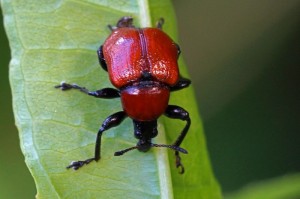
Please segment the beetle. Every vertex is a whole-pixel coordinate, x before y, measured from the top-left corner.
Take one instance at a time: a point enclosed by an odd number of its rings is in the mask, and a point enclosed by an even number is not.
[[[187,111],[179,106],[168,104],[170,93],[188,87],[192,81],[180,76],[177,61],[181,51],[179,47],[167,34],[162,31],[162,27],[164,22],[164,18],[158,20],[156,27],[136,28],[133,24],[133,18],[126,16],[120,19],[115,26],[108,25],[111,33],[104,43],[97,51],[99,62],[102,68],[107,71],[111,82],[115,88],[104,88],[100,90],[90,91],[86,88],[77,85],[64,82],[54,87],[64,91],[72,89],[76,89],[86,94],[94,97],[107,99],[120,98],[122,104],[123,110],[115,113],[107,117],[102,124],[97,133],[94,157],[81,161],[73,161],[67,168],[72,168],[76,170],[91,162],[100,160],[101,154],[101,140],[103,132],[113,127],[117,126],[127,117],[132,118],[134,129],[134,135],[138,140],[137,145],[114,153],[115,156],[119,156],[131,150],[136,149],[143,152],[147,152],[152,147],[166,147],[175,151],[175,163],[180,173],[184,173],[184,168],[179,153],[187,154],[187,151],[180,146],[186,135],[191,124],[191,120]],[[156,137],[158,133],[157,126],[157,119],[163,114],[172,119],[179,119],[186,122],[185,126],[174,143],[170,145],[152,143],[152,138]]]

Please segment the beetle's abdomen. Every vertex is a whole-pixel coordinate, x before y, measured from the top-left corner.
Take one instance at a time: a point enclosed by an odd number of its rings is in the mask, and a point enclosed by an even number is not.
[[[167,109],[170,93],[169,88],[159,83],[155,82],[141,82],[139,84],[127,87],[121,91],[121,99],[123,108],[129,117],[135,120],[140,121],[152,121],[156,119],[165,112],[166,107]]]
[[[178,57],[176,44],[170,39],[171,38],[159,29],[155,28],[146,28],[142,29],[132,28],[119,28],[110,35],[103,45],[103,52],[111,82],[115,87],[120,88],[137,81],[140,81],[143,75],[146,72],[150,74],[154,81],[158,81],[166,84],[172,86],[178,81],[179,75],[177,60]]]

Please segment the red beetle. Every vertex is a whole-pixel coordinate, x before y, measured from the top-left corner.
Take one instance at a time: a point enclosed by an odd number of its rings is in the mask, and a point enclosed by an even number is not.
[[[105,119],[97,134],[94,157],[81,161],[72,162],[67,168],[72,168],[76,170],[94,160],[96,161],[100,160],[101,141],[102,133],[107,130],[120,124],[126,117],[130,117],[133,121],[134,127],[134,134],[138,141],[137,145],[120,151],[115,152],[114,156],[119,156],[131,150],[136,149],[140,151],[146,152],[152,147],[167,147],[175,151],[176,163],[176,167],[180,169],[180,173],[185,172],[178,152],[187,153],[187,151],[180,146],[189,129],[191,122],[188,112],[179,106],[172,105],[168,105],[170,91],[174,91],[182,89],[188,86],[192,82],[188,79],[180,77],[177,61],[180,53],[179,46],[166,34],[162,31],[163,19],[159,20],[156,28],[137,28],[133,26],[131,17],[123,17],[118,22],[116,27],[108,26],[112,32],[97,52],[100,64],[103,69],[107,71],[111,82],[117,89],[111,88],[106,88],[95,91],[91,91],[76,84],[70,84],[63,82],[55,87],[64,90],[77,89],[89,95],[99,98],[104,98],[108,99],[121,97],[123,111],[118,112],[111,115]],[[170,118],[186,121],[186,125],[175,142],[171,145],[161,144],[155,144],[151,142],[152,138],[156,137],[158,133],[157,128],[157,119],[163,114]]]

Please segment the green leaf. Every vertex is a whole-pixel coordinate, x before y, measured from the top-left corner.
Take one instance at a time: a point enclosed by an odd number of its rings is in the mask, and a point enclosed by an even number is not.
[[[137,140],[133,137],[132,123],[128,118],[119,126],[110,130],[104,134],[102,142],[102,159],[98,162],[93,162],[77,171],[69,170],[65,168],[72,160],[82,160],[93,156],[96,132],[104,119],[111,114],[121,110],[119,99],[109,100],[96,99],[75,91],[63,92],[53,87],[63,80],[71,83],[75,82],[92,90],[111,86],[107,74],[99,67],[96,50],[109,34],[107,24],[115,24],[118,19],[123,16],[133,16],[137,27],[153,26],[156,20],[161,17],[165,18],[164,30],[175,40],[177,40],[174,18],[174,13],[170,0],[129,0],[95,1],[91,0],[81,1],[68,0],[62,1],[20,1],[1,0],[5,25],[10,44],[12,56],[10,64],[10,81],[12,89],[14,114],[20,137],[21,147],[24,154],[26,163],[35,180],[38,198],[197,198],[214,199],[221,198],[220,190],[212,172],[206,148],[201,121],[198,115],[192,87],[175,93],[172,97],[170,104],[178,104],[189,111],[192,119],[192,125],[188,135],[182,146],[189,151],[189,155],[182,155],[182,160],[187,172],[181,176],[175,168],[173,152],[163,148],[155,148],[146,153],[133,151],[123,156],[117,157],[113,156],[114,152],[135,145]],[[162,117],[159,121],[159,136],[155,139],[154,143],[172,143],[178,135],[185,124]],[[182,76],[187,76],[182,59],[180,59],[181,70]]]
[[[237,192],[226,195],[226,199],[281,199],[296,199],[300,198],[300,174],[298,173],[296,174],[291,174],[264,181],[258,183],[250,184]]]

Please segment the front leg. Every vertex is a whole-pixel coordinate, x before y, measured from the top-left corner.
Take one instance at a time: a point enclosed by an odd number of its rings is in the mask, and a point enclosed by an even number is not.
[[[100,90],[94,91],[90,91],[84,87],[79,86],[76,84],[70,84],[63,82],[59,85],[55,86],[55,88],[59,88],[64,91],[72,89],[76,89],[82,92],[91,96],[93,96],[99,98],[109,99],[116,98],[120,97],[120,94],[118,90],[113,88],[104,88]]]

